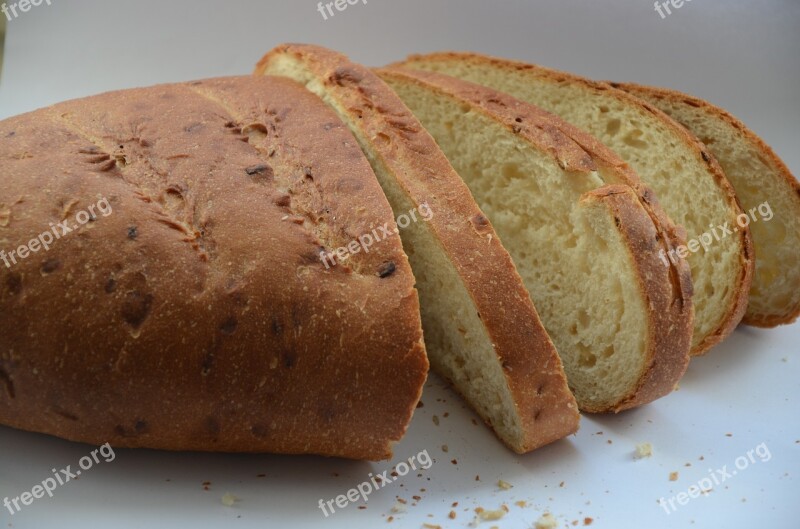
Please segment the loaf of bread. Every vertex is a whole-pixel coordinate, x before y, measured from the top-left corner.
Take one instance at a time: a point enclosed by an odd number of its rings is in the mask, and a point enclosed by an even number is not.
[[[723,109],[693,96],[671,90],[626,83],[611,84],[647,101],[684,126],[702,142],[718,161],[735,190],[745,215],[738,224],[749,222],[755,251],[755,272],[749,294],[749,301],[743,321],[749,325],[769,327],[793,322],[800,314],[800,185],[784,163],[764,141],[738,119]]]
[[[560,359],[538,316],[512,260],[465,185],[431,137],[393,91],[368,68],[355,64],[339,53],[309,45],[283,45],[266,55],[255,70],[257,74],[283,75],[297,81],[326,101],[354,131],[397,215],[427,205],[432,215],[424,222],[415,222],[400,232],[415,275],[420,296],[427,349],[433,369],[446,378],[508,446],[519,453],[529,451],[577,431],[579,417],[575,400],[569,390]]]
[[[670,250],[679,240],[654,198],[622,161],[592,138],[554,116],[498,91],[440,74],[397,68],[378,70],[436,140],[492,222],[515,261],[546,328],[563,360],[569,383],[582,410],[593,412],[619,411],[644,404],[671,392],[688,365],[692,326],[691,279],[687,264],[680,261],[666,268],[659,260],[659,249]]]
[[[696,241],[668,255],[661,255],[664,261],[687,256],[691,268],[696,312],[693,336],[693,355],[703,354],[733,331],[744,315],[753,272],[754,263],[750,231],[746,226],[733,231],[737,218],[742,212],[733,189],[712,154],[698,140],[660,110],[632,95],[603,83],[533,65],[467,53],[438,53],[424,56],[413,56],[399,64],[410,68],[439,72],[490,87],[547,110],[594,136],[629,164],[647,185],[653,189],[666,212],[676,224],[687,229],[687,241]],[[731,233],[723,237],[722,225],[731,228]]]
[[[241,77],[124,91],[68,102],[0,122],[0,249],[8,263],[0,262],[0,424],[94,444],[176,450],[307,453],[363,459],[386,459],[405,431],[420,395],[428,370],[414,279],[398,236],[385,237],[366,251],[354,251],[354,240],[381,227],[394,234],[397,230],[391,208],[354,136],[318,98],[287,79]],[[324,256],[339,256],[335,264]]]

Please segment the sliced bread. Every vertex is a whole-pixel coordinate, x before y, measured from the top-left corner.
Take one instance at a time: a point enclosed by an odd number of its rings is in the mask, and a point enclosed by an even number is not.
[[[255,74],[281,75],[296,80],[331,106],[351,129],[366,154],[397,216],[425,208],[431,212],[426,221],[413,222],[400,232],[417,281],[427,350],[434,369],[451,383],[509,447],[518,452],[526,452],[577,431],[579,418],[576,403],[568,388],[561,361],[543,327],[513,263],[490,224],[429,134],[387,85],[367,68],[350,62],[345,56],[316,46],[284,44],[266,55],[259,63]]]
[[[440,72],[496,89],[551,112],[594,136],[630,164],[645,184],[654,189],[666,212],[674,222],[687,230],[688,245],[679,247],[669,256],[661,255],[663,263],[679,254],[688,256],[694,286],[696,311],[693,338],[693,354],[703,354],[734,330],[745,312],[754,265],[749,228],[737,228],[736,218],[742,212],[732,188],[715,159],[700,142],[664,113],[636,97],[603,83],[533,65],[466,53],[439,53],[412,57],[401,64],[410,68]],[[732,231],[724,236],[723,225]]]
[[[743,322],[764,328],[793,322],[800,313],[800,185],[783,162],[764,141],[739,120],[725,110],[698,98],[672,90],[631,84],[610,83],[615,86],[647,101],[664,112],[699,138],[718,161],[735,190],[747,218],[742,217],[743,221],[749,221],[755,250],[755,273],[749,294],[749,301]]]
[[[651,195],[617,157],[591,139],[555,116],[494,90],[443,75],[397,68],[377,71],[427,128],[471,190],[512,255],[565,366],[570,385],[582,410],[594,412],[618,411],[640,405],[671,392],[688,364],[692,323],[691,284],[689,268],[682,260],[665,267],[659,258],[659,250],[668,251],[677,239]]]

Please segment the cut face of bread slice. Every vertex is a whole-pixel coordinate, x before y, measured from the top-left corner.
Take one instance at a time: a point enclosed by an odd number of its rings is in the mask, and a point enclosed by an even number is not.
[[[659,217],[629,183],[636,185],[635,176],[625,173],[624,164],[607,151],[591,153],[567,134],[581,134],[555,116],[496,91],[442,75],[404,69],[387,69],[378,71],[434,137],[494,225],[511,254],[565,366],[570,386],[584,411],[617,411],[642,404],[671,392],[687,366],[692,322],[690,275],[685,263],[664,267],[657,254],[673,236],[661,227]],[[578,138],[589,144],[592,139]]]
[[[611,84],[647,101],[681,124],[701,140],[719,162],[736,192],[751,228],[756,259],[755,273],[749,295],[749,303],[743,322],[752,325],[770,327],[794,321],[800,313],[800,185],[783,162],[764,141],[728,112],[696,97],[670,90],[631,84]]]
[[[295,80],[327,102],[350,127],[367,156],[397,216],[416,210],[430,212],[423,221],[413,222],[400,232],[419,290],[426,345],[433,369],[448,379],[510,448],[523,453],[577,431],[579,418],[576,404],[568,388],[561,363],[509,256],[469,192],[428,133],[385,83],[367,68],[350,62],[345,56],[316,46],[283,45],[270,52],[259,64],[255,73],[285,76]]]
[[[318,454],[359,459],[385,459],[404,432],[418,403],[428,371],[414,278],[398,237],[392,237],[333,266],[319,257],[382,225],[394,232],[394,215],[352,134],[326,105],[288,79],[245,76],[122,91],[64,103],[0,122],[0,220],[1,249],[16,248],[56,223],[74,228],[85,213],[86,225],[8,267],[0,264],[0,423],[86,443],[171,450]]]
[[[632,167],[646,185],[654,189],[664,209],[674,222],[687,230],[687,245],[675,250],[688,258],[691,269],[695,295],[695,320],[693,338],[693,354],[702,354],[719,342],[733,330],[744,314],[754,266],[749,228],[737,227],[736,220],[741,211],[734,193],[718,164],[698,140],[665,114],[634,96],[605,84],[536,66],[466,53],[442,53],[408,58],[403,67],[440,72],[496,89],[549,111],[596,137]],[[722,227],[731,229],[729,235]]]

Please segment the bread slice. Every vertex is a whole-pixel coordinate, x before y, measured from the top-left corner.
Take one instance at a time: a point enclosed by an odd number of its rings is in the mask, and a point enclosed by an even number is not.
[[[718,161],[735,190],[744,211],[749,218],[755,252],[755,273],[749,294],[749,302],[743,322],[751,325],[769,327],[793,322],[800,313],[800,185],[784,163],[765,142],[739,120],[723,109],[693,96],[671,90],[626,83],[609,83],[647,101],[664,112],[699,138]]]
[[[701,237],[705,242],[712,233],[721,233],[717,226],[735,227],[737,216],[742,213],[733,190],[715,159],[700,142],[665,114],[636,97],[605,83],[595,82],[569,74],[527,64],[466,53],[439,53],[430,55],[410,57],[403,65],[410,68],[440,72],[490,87],[547,110],[593,135],[628,163],[648,186],[654,189],[666,212],[674,222],[688,231],[689,249],[680,249],[689,258],[695,295],[695,322],[693,338],[693,354],[703,354],[729,334],[740,321],[745,311],[754,266],[749,228],[743,228],[702,247],[698,243]]]
[[[692,322],[690,270],[684,261],[665,267],[659,258],[659,249],[669,249],[676,237],[664,223],[651,193],[637,183],[634,176],[617,157],[600,146],[592,152],[574,140],[574,135],[587,145],[595,141],[553,115],[494,90],[443,75],[404,69],[385,69],[378,72],[398,94],[436,140],[492,222],[510,252],[565,365],[569,383],[582,410],[594,412],[617,411],[649,402],[672,391],[688,364]]]
[[[523,453],[577,431],[579,418],[576,403],[570,393],[560,361],[513,264],[490,224],[433,140],[395,94],[369,69],[351,62],[345,56],[320,47],[304,45],[282,45],[261,59],[255,74],[283,75],[295,80],[327,102],[351,129],[367,156],[397,216],[426,207],[431,213],[426,222],[413,222],[400,233],[414,271],[420,296],[426,345],[433,368],[454,386],[511,449]]]
[[[0,424],[93,444],[173,450],[318,454],[359,459],[387,459],[409,424],[428,372],[414,278],[398,237],[390,237],[332,267],[319,257],[380,226],[396,230],[393,214],[362,151],[336,115],[315,97],[286,79],[247,76],[123,91],[68,102],[0,122],[0,250],[11,252],[60,223],[74,230],[48,239],[51,244],[0,262]]]

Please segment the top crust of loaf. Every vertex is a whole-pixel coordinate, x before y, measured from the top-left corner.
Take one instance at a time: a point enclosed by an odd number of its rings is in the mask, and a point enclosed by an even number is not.
[[[0,209],[8,213],[0,227],[1,248],[16,248],[63,219],[69,220],[104,196],[114,211],[10,268],[0,267],[0,423],[89,443],[174,450],[310,453],[361,459],[386,459],[404,432],[421,394],[428,367],[413,276],[397,236],[326,269],[318,254],[341,247],[379,226],[395,227],[392,211],[355,139],[334,113],[309,93],[285,79],[242,77],[121,91],[61,104],[0,122]]]
[[[630,256],[638,270],[640,290],[649,303],[648,320],[649,325],[647,359],[637,387],[610,408],[583,408],[592,412],[621,411],[650,402],[671,392],[684,373],[688,365],[692,328],[691,275],[685,260],[666,268],[658,257],[658,248],[671,248],[680,241],[672,224],[660,209],[651,192],[638,181],[637,175],[613,153],[586,134],[552,114],[495,90],[441,74],[395,67],[377,70],[382,77],[416,83],[464,102],[527,141],[535,148],[550,153],[564,169],[587,172],[597,170],[599,164],[613,172],[621,185],[604,186],[584,199],[604,202],[618,220],[617,227],[629,244]]]
[[[389,66],[396,67],[415,68],[414,61],[466,62],[481,65],[487,64],[509,71],[523,71],[556,83],[575,85],[590,93],[604,93],[623,103],[659,119],[697,160],[702,160],[723,196],[733,217],[742,212],[741,206],[732,186],[725,176],[717,161],[701,142],[683,127],[656,107],[622,90],[615,88],[604,82],[595,81],[572,74],[532,64],[466,52],[439,52],[423,55],[411,55],[407,59]],[[733,235],[739,240],[742,251],[740,256],[739,271],[733,286],[734,292],[730,304],[717,328],[696,345],[692,352],[693,355],[702,355],[719,343],[734,330],[743,317],[747,307],[748,294],[752,280],[755,265],[750,228],[743,228]]]
[[[675,104],[688,105],[706,113],[714,119],[721,120],[734,129],[767,161],[773,170],[785,183],[795,200],[796,205],[794,214],[800,216],[800,184],[783,161],[763,139],[750,129],[741,121],[724,109],[694,96],[670,89],[640,85],[633,83],[625,83],[609,82],[610,86],[631,92],[635,95],[644,93],[649,97],[656,99],[669,101]],[[796,296],[797,300],[793,309],[781,314],[746,314],[742,321],[747,324],[762,327],[773,327],[794,322],[800,315],[800,296]]]
[[[478,207],[469,190],[431,137],[397,95],[370,69],[350,61],[343,55],[314,45],[288,44],[278,47],[263,58],[256,68],[257,75],[267,71],[270,63],[283,54],[303,63],[336,99],[341,100],[350,113],[358,117],[358,123],[411,199],[420,203],[427,202],[435,213],[427,224],[461,277],[491,338],[523,423],[524,437],[518,445],[509,447],[518,452],[526,452],[575,432],[578,428],[579,416],[574,398],[569,391],[561,362],[508,253],[502,245],[491,224]]]

